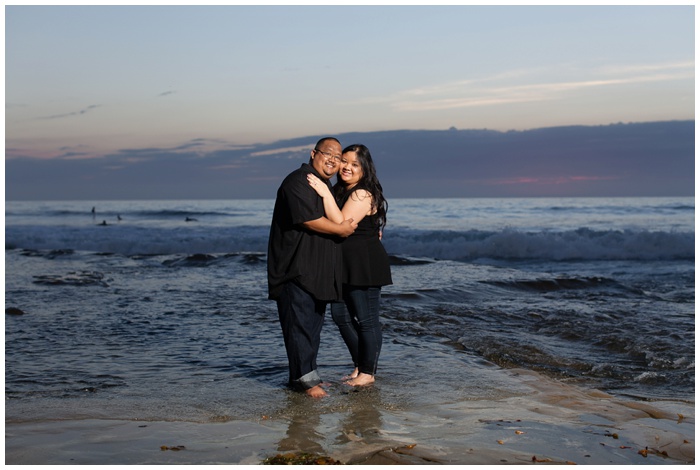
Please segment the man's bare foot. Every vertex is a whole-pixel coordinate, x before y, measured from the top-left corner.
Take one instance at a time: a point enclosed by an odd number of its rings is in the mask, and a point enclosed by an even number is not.
[[[358,376],[359,372],[359,369],[356,367],[352,373],[343,377],[341,380],[344,381],[354,379]]]
[[[358,373],[360,374],[355,378],[345,383],[352,386],[361,386],[368,385],[374,383],[375,379],[374,375],[362,373]]]
[[[326,391],[320,386],[322,385],[317,385],[309,389],[306,389],[305,392],[308,396],[315,398],[319,398],[324,397],[328,395]]]

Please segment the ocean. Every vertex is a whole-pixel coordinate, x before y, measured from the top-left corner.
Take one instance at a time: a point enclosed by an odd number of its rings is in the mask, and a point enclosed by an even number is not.
[[[682,402],[694,408],[695,380],[694,331],[695,265],[694,198],[498,198],[490,199],[391,199],[383,241],[392,261],[393,284],[382,289],[381,319],[385,338],[377,375],[375,404],[384,414],[439,403],[455,403],[510,396],[513,391],[489,379],[493,373],[523,370],[579,390],[598,390],[616,397],[647,403]],[[5,351],[6,423],[75,419],[106,419],[213,422],[269,417],[292,420],[300,411],[286,387],[287,363],[274,302],[267,300],[266,248],[274,200],[146,201],[7,201],[5,208]],[[323,332],[318,368],[323,379],[341,391],[340,377],[350,372],[352,362],[328,313]],[[340,396],[323,404],[336,413],[344,406]]]

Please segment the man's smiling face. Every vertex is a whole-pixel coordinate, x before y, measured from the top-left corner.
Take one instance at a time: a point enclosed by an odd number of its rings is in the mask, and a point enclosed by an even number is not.
[[[334,176],[338,172],[342,149],[339,143],[333,140],[326,140],[311,152],[312,166],[321,176],[327,180]]]

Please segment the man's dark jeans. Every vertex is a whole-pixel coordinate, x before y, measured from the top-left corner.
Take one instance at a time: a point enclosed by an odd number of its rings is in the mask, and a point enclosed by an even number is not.
[[[303,390],[309,389],[321,383],[321,379],[317,370],[317,357],[320,344],[320,338],[327,302],[317,300],[310,294],[293,282],[289,282],[283,287],[283,291],[277,301],[278,312],[289,363],[289,381],[291,387]]]

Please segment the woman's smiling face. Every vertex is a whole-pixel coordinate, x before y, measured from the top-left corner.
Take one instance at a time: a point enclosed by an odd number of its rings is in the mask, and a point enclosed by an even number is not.
[[[350,151],[342,155],[339,174],[340,179],[349,187],[355,186],[363,177],[363,171],[362,166],[355,151]]]

